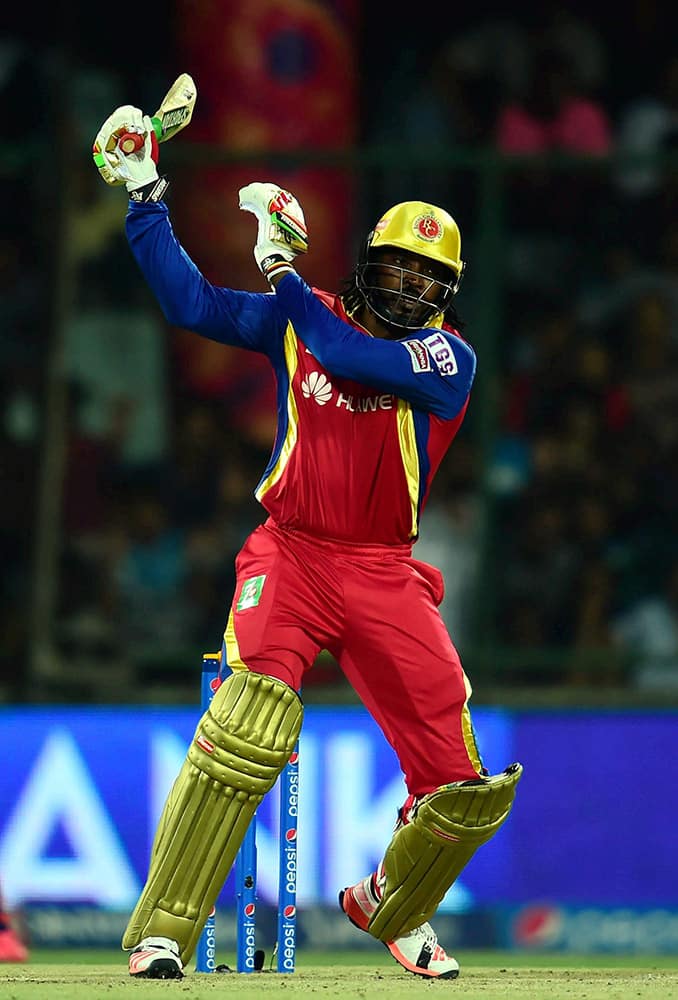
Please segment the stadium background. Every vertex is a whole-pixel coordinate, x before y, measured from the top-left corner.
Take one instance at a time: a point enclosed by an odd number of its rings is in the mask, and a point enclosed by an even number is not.
[[[459,219],[468,269],[458,303],[481,363],[468,419],[436,482],[416,553],[446,573],[445,616],[475,688],[476,724],[491,767],[521,759],[527,769],[515,815],[446,904],[452,939],[467,943],[678,951],[678,877],[670,855],[678,805],[666,782],[676,751],[678,688],[678,217],[675,212],[678,79],[674,22],[658,3],[622,3],[614,20],[580,4],[525,4],[514,14],[488,3],[463,12],[435,2],[399,21],[384,2],[267,0],[222,4],[145,4],[106,34],[96,9],[82,3],[55,4],[40,21],[14,9],[0,43],[0,91],[6,111],[2,138],[0,422],[2,577],[0,660],[0,876],[38,941],[112,941],[142,875],[153,817],[196,716],[201,652],[218,647],[239,543],[262,516],[251,495],[272,446],[271,381],[259,361],[167,329],[127,250],[122,231],[124,194],[105,189],[88,159],[92,136],[111,108],[130,101],[152,111],[178,72],[190,71],[199,87],[195,121],[161,156],[172,179],[169,200],[179,237],[213,281],[261,289],[251,255],[251,232],[237,211],[236,189],[248,180],[272,178],[294,189],[306,211],[314,244],[303,271],[313,283],[333,289],[348,274],[365,232],[388,204],[415,196],[443,204]],[[343,935],[330,910],[333,890],[357,875],[388,835],[399,790],[397,772],[330,658],[320,658],[306,687],[309,750],[300,843],[309,927]]]

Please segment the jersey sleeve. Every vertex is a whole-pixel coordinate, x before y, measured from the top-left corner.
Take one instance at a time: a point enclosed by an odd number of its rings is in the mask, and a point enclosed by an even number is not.
[[[322,365],[335,376],[347,378],[395,395],[421,409],[444,419],[452,419],[460,413],[467,401],[476,370],[475,352],[466,342],[444,330],[425,329],[401,341],[391,341],[367,336],[333,314],[296,273],[289,273],[277,283],[276,292],[283,311],[292,323],[298,336]]]
[[[169,323],[222,343],[256,351],[272,357],[281,343],[286,323],[274,295],[233,290],[211,284],[195,265],[174,235],[165,203],[141,204],[130,202],[126,222],[126,234],[133,254]]]

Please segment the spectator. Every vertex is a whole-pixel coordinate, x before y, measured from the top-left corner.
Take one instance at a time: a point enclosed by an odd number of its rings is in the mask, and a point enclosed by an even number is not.
[[[668,167],[662,155],[675,148],[678,141],[678,55],[673,55],[665,62],[659,61],[658,78],[653,87],[629,100],[621,110],[616,130],[618,150],[622,156],[621,165],[616,176],[617,185],[625,200],[636,211],[654,211],[663,200],[662,193],[668,177]]]
[[[489,142],[498,101],[498,89],[492,76],[458,60],[456,54],[446,40],[432,53],[428,46],[418,53],[415,65],[404,73],[394,74],[393,85],[384,89],[388,99],[378,106],[371,130],[371,141],[402,149],[405,163],[390,162],[387,170],[378,176],[377,191],[374,195],[376,215],[383,210],[383,205],[407,200],[415,189],[419,198],[437,204],[453,198],[460,206],[472,202],[476,188],[464,170],[451,169],[447,157],[457,151],[463,156],[467,151]],[[407,153],[426,150],[426,163],[407,163]],[[394,92],[401,95],[394,100]]]
[[[608,154],[612,147],[612,123],[602,104],[592,94],[586,93],[578,83],[570,59],[557,49],[543,49],[537,52],[531,79],[522,97],[508,100],[499,112],[496,128],[496,139],[499,150],[506,154],[542,154],[554,151],[600,156]]]
[[[624,355],[627,363],[623,378],[632,419],[637,420],[649,446],[657,449],[660,454],[668,454],[678,443],[678,343],[672,339],[667,303],[658,294],[647,294],[638,300],[628,320]]]
[[[648,296],[656,296],[662,301],[667,311],[666,317],[672,341],[678,344],[678,225],[670,215],[663,219],[658,238],[650,239],[646,231],[644,213],[633,211],[634,224],[632,232],[625,226],[618,227],[614,241],[601,253],[598,271],[588,274],[577,297],[576,314],[582,325],[597,336],[615,338],[619,327],[627,323],[629,315],[635,312],[640,300]],[[652,250],[643,252],[648,243]]]
[[[611,120],[602,102],[579,83],[570,59],[558,50],[543,47],[536,50],[528,84],[519,95],[507,98],[497,114],[495,129],[496,148],[507,156],[528,158],[514,166],[507,175],[508,224],[513,244],[508,262],[510,279],[534,293],[553,292],[553,285],[571,284],[573,274],[581,265],[581,257],[604,231],[600,197],[602,185],[599,171],[570,168],[548,169],[550,154],[568,154],[600,159],[611,152],[613,135]],[[587,242],[582,240],[582,219],[586,219]]]
[[[417,558],[434,565],[442,572],[445,583],[445,593],[439,608],[444,621],[458,648],[462,649],[472,640],[479,567],[479,500],[476,487],[477,477],[473,450],[468,439],[460,437],[457,443],[456,461],[441,471],[435,485],[435,490],[427,503],[427,520],[417,543]]]
[[[500,560],[503,567],[499,594],[500,604],[500,634],[512,644],[519,646],[567,646],[573,639],[572,627],[578,567],[578,553],[569,531],[566,498],[555,493],[542,493],[537,489],[525,495],[513,509],[513,515],[500,533]],[[553,682],[556,676],[542,679]]]
[[[190,569],[186,534],[172,522],[167,504],[159,495],[147,492],[129,496],[118,552],[113,560],[111,606],[125,649],[130,657],[140,666],[149,661],[160,662],[165,658],[173,662],[185,651],[194,649],[196,612],[189,599]]]
[[[0,963],[23,963],[29,960],[29,951],[14,927],[9,913],[6,909],[0,891]]]
[[[675,563],[664,583],[664,587],[640,597],[611,621],[611,633],[616,646],[625,652],[631,661],[632,682],[638,690],[650,692],[678,692],[678,563]]]
[[[113,297],[106,280],[113,267],[119,272],[120,265],[114,250],[111,256],[98,257],[82,272],[81,295],[76,316],[66,327],[65,366],[69,377],[80,385],[85,394],[84,404],[79,414],[80,430],[92,436],[108,436],[111,416],[123,400],[127,413],[124,438],[119,443],[120,460],[132,475],[158,468],[164,461],[168,448],[167,369],[162,323],[146,298],[137,291],[122,301]]]

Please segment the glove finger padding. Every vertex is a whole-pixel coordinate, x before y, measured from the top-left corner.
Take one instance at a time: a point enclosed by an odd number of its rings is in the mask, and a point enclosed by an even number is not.
[[[254,256],[259,267],[263,270],[262,262],[273,256],[291,262],[298,254],[308,252],[308,236],[304,214],[298,201],[290,192],[272,183],[254,182],[239,190],[239,209],[253,213],[258,221],[257,241],[254,250]]]
[[[158,179],[156,166],[157,160],[157,143],[150,117],[143,115],[141,110],[132,106],[121,106],[104,123],[97,134],[93,147],[93,158],[96,166],[105,182],[112,186],[127,184],[129,191]],[[144,136],[144,145],[137,151],[126,155],[118,147],[118,139],[126,132],[134,132]]]
[[[126,156],[116,147],[119,137],[125,132],[143,125],[143,114],[139,109],[130,105],[117,108],[103,123],[96,136],[93,146],[93,157],[95,165],[106,183],[113,186],[126,183],[127,178],[119,171]]]

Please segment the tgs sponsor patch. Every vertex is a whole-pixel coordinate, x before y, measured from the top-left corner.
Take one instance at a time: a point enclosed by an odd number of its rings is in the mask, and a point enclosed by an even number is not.
[[[442,333],[436,333],[424,339],[423,343],[437,367],[441,375],[448,376],[455,375],[458,371],[457,363],[451,346],[448,339]]]
[[[431,371],[431,362],[429,354],[426,348],[422,342],[416,339],[402,342],[402,346],[406,348],[410,354],[413,372],[418,373]]]

